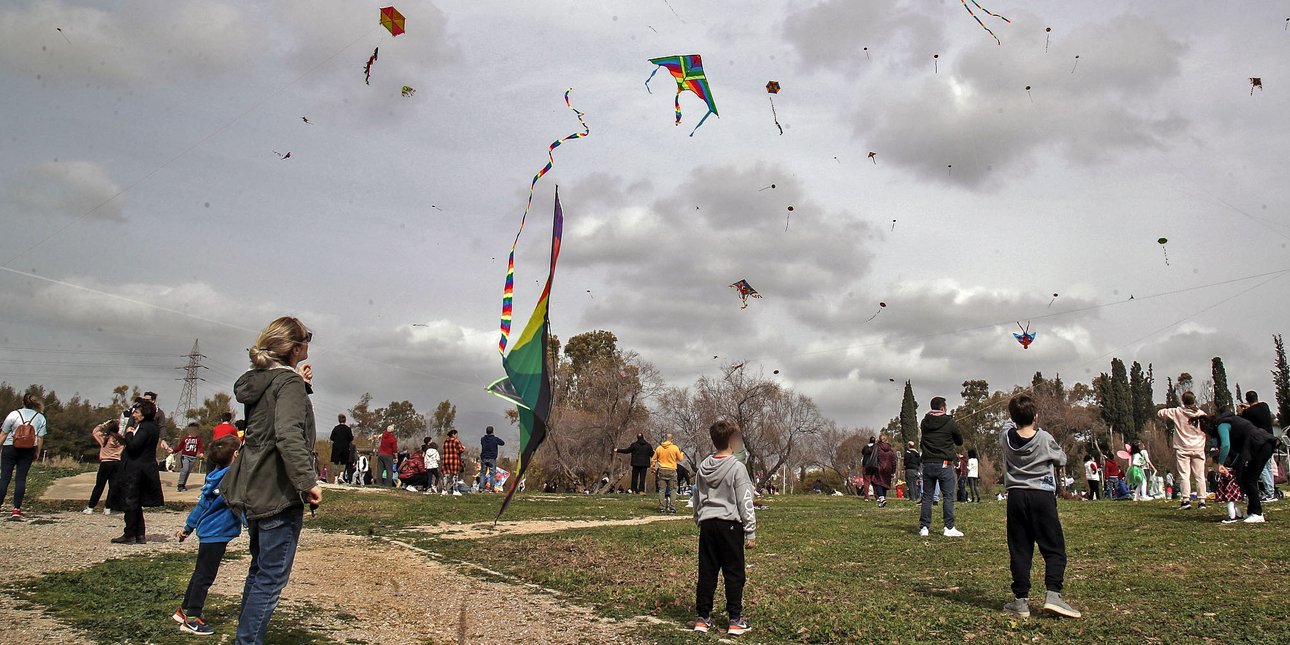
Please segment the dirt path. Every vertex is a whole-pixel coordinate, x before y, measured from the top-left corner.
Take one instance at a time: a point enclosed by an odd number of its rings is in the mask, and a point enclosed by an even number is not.
[[[636,643],[627,633],[636,623],[601,619],[588,610],[524,586],[474,579],[413,549],[372,538],[305,530],[290,582],[283,596],[283,606],[312,606],[308,627],[341,642],[402,643],[479,643],[500,640],[534,643]],[[107,541],[121,532],[121,517],[64,513],[42,516],[31,522],[0,522],[0,550],[6,553],[7,579],[18,579],[89,566],[108,559],[147,552],[195,551],[196,544],[180,544],[164,535],[183,522],[179,512],[148,513],[149,545],[131,547],[112,545]],[[37,611],[13,609],[13,599],[0,591],[0,643],[37,642],[88,642],[88,635],[62,625]],[[212,592],[231,597],[239,596],[247,565],[246,558],[225,562]],[[559,524],[566,528],[623,523],[617,522],[516,523],[516,529],[536,532],[544,524]],[[243,536],[229,545],[234,550],[246,550],[246,540]],[[547,525],[546,531],[561,530]]]
[[[662,515],[620,520],[532,520],[499,522],[495,528],[492,522],[483,522],[471,524],[442,524],[412,527],[407,530],[446,539],[476,539],[509,535],[530,535],[551,533],[575,529],[614,526],[628,526],[649,524],[662,521],[691,520],[691,515]]]

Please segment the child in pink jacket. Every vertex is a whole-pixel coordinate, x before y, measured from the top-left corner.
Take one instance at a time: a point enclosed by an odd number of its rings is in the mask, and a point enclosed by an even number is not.
[[[1175,454],[1178,477],[1180,481],[1182,501],[1179,510],[1190,510],[1194,503],[1198,509],[1204,509],[1207,495],[1206,486],[1206,466],[1205,453],[1207,438],[1201,426],[1201,420],[1206,414],[1196,406],[1195,397],[1192,392],[1184,392],[1181,398],[1183,407],[1165,408],[1158,411],[1158,417],[1173,422],[1176,429],[1173,436],[1172,444]],[[1191,486],[1193,476],[1196,480],[1197,485],[1194,491]]]

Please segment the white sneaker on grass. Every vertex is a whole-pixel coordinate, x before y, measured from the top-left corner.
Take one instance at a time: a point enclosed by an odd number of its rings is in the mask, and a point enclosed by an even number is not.
[[[922,537],[928,537],[929,535],[929,529],[926,527],[922,527],[919,531],[919,536]]]
[[[1244,519],[1244,523],[1265,523],[1265,519],[1263,515],[1250,514]]]
[[[413,485],[409,485],[404,488],[409,492],[416,493],[418,490],[416,486]]]
[[[82,512],[84,513],[82,514],[90,515],[94,514],[94,509],[89,507],[86,507]]]
[[[951,527],[944,528],[943,535],[945,537],[964,537],[963,533],[955,528]]]

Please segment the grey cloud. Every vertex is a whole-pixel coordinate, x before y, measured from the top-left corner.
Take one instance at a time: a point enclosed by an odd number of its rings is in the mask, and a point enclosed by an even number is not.
[[[92,212],[92,216],[101,219],[124,221],[122,197],[113,198],[122,190],[103,167],[93,162],[77,160],[41,163],[10,179],[7,192],[11,201],[20,209],[41,217],[54,216],[79,217]]]

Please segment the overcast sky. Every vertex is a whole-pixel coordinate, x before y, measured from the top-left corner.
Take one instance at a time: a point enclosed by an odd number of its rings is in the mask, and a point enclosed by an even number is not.
[[[994,389],[1027,382],[1034,371],[1087,382],[1115,356],[1155,364],[1160,398],[1167,374],[1209,374],[1209,357],[1223,355],[1231,380],[1271,396],[1272,334],[1283,332],[1290,282],[1287,164],[1290,42],[1286,4],[982,2],[1011,25],[977,12],[1003,42],[1000,47],[956,2],[600,2],[402,1],[408,33],[393,39],[377,22],[379,4],[315,0],[86,3],[19,0],[0,9],[0,379],[105,400],[119,382],[157,390],[167,410],[177,402],[182,356],[198,337],[210,368],[198,395],[230,390],[257,331],[279,314],[299,314],[315,331],[316,406],[323,425],[367,390],[380,402],[408,398],[424,411],[450,397],[469,436],[486,423],[504,424],[503,403],[482,391],[500,372],[495,332],[506,258],[533,177],[551,141],[580,129],[561,97],[568,87],[592,134],[558,148],[555,169],[541,181],[518,256],[515,326],[526,321],[546,268],[553,189],[559,183],[567,224],[550,316],[557,336],[608,328],[680,386],[740,360],[813,397],[843,425],[880,425],[899,411],[900,383],[911,378],[920,403],[939,393],[955,401],[964,379],[986,378]],[[674,83],[663,71],[646,91],[650,57],[700,53],[720,115],[687,136],[706,108],[692,93],[681,96],[682,124],[673,126]],[[729,284],[743,277],[766,296],[743,310]],[[1039,334],[1028,351],[1012,340],[1017,320]],[[784,135],[774,125],[764,85],[779,81],[775,105]],[[381,52],[366,86],[361,68],[377,45]]]

